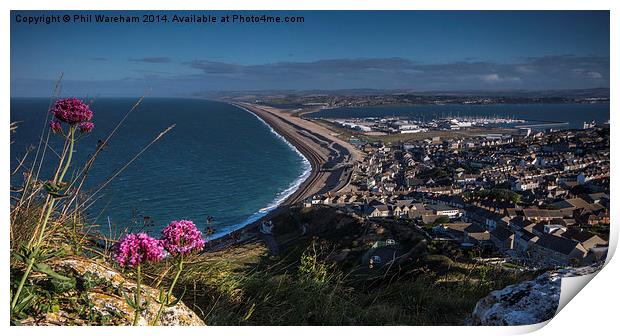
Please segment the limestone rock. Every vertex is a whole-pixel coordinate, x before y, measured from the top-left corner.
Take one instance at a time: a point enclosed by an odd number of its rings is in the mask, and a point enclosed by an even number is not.
[[[134,281],[126,278],[119,272],[107,264],[88,259],[76,257],[69,257],[54,263],[54,267],[69,269],[78,275],[83,276],[88,273],[106,281],[114,288],[114,293],[106,293],[98,291],[89,291],[87,295],[92,303],[95,310],[102,315],[120,317],[121,323],[115,323],[122,325],[131,325],[133,321],[134,311],[118,293],[122,291],[131,296],[136,286]],[[204,322],[182,302],[172,307],[165,308],[161,315],[158,325],[169,326],[205,326]],[[61,311],[56,313],[49,313],[42,317],[35,320],[31,318],[21,321],[21,325],[86,325],[91,322],[68,316]],[[142,296],[148,299],[149,303],[146,310],[142,312],[139,321],[139,325],[147,325],[153,320],[159,306],[155,299],[159,295],[159,291],[152,287],[141,285]]]
[[[543,322],[553,318],[557,310],[560,298],[561,282],[562,278],[589,274],[596,271],[597,267],[583,267],[574,269],[564,269],[545,273],[532,280],[509,286],[503,289],[491,292],[488,296],[480,300],[475,306],[471,321],[472,325],[502,326],[527,325]]]

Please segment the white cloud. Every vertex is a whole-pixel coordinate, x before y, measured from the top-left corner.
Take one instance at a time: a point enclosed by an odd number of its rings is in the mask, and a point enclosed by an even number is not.
[[[496,73],[491,73],[493,74],[481,75],[480,77],[483,81],[492,83],[495,82],[507,82],[520,81],[520,77],[512,76],[507,77],[505,76],[500,76],[500,75]]]
[[[491,82],[497,82],[501,80],[499,75],[494,73],[495,74],[490,74],[481,76],[481,77],[484,81]]]

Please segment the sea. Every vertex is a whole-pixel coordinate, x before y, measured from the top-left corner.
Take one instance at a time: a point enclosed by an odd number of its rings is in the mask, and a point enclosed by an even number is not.
[[[169,126],[176,126],[143,153],[98,194],[93,197],[96,201],[86,211],[89,220],[98,225],[100,231],[105,234],[114,234],[124,230],[156,232],[173,220],[184,219],[193,220],[200,229],[214,228],[211,240],[259,219],[293,193],[310,174],[310,163],[289,143],[255,115],[227,103],[197,99],[146,98],[127,118],[98,157],[89,175],[85,188],[86,194],[91,194]],[[16,131],[11,134],[11,169],[15,168],[29,146],[37,146],[50,101],[45,98],[13,98],[11,102],[11,122],[18,122]],[[76,171],[96,149],[98,141],[106,138],[137,99],[132,98],[97,98],[92,103],[94,131],[77,141],[72,172]],[[50,178],[59,160],[53,151],[47,150],[41,178]],[[60,135],[51,135],[50,147],[59,153],[62,143]],[[11,184],[19,184],[23,174],[11,176]]]
[[[607,123],[610,118],[610,107],[608,103],[597,103],[595,104],[500,104],[478,105],[454,104],[434,105],[398,106],[360,107],[326,109],[309,115],[313,118],[357,118],[393,116],[404,117],[416,120],[424,120],[429,121],[435,118],[460,117],[496,117],[520,119],[532,124],[536,124],[540,122],[565,122],[569,124],[563,128],[579,129],[583,127],[583,123],[594,121],[599,124]]]

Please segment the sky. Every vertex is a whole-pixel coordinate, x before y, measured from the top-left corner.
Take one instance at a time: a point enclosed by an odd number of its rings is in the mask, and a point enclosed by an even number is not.
[[[377,89],[423,91],[478,90],[534,90],[609,87],[609,50],[610,28],[608,11],[334,11],[259,12],[219,11],[80,12],[60,11],[35,12],[11,11],[11,96],[49,96],[62,72],[63,95],[90,96],[193,96],[212,91]],[[304,23],[72,23],[32,24],[17,22],[17,16],[92,14],[113,15],[166,14],[169,22],[173,15],[210,14],[219,17],[232,14],[280,16],[303,16]]]

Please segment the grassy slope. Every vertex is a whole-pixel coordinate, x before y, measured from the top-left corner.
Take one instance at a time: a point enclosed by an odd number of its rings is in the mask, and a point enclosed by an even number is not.
[[[459,255],[457,250],[446,246],[430,246],[419,249],[421,237],[409,228],[406,223],[386,224],[360,222],[334,210],[325,208],[296,211],[276,219],[276,236],[281,248],[279,257],[271,257],[259,239],[216,253],[201,256],[189,266],[181,281],[187,290],[183,301],[192,308],[210,325],[456,325],[465,323],[476,302],[494,289],[502,288],[508,284],[531,278],[532,274],[519,274],[477,264]],[[362,257],[373,242],[387,237],[397,238],[404,252],[417,249],[409,259],[386,269],[370,269],[361,263]],[[301,236],[297,230],[297,223],[309,223],[311,235]]]

